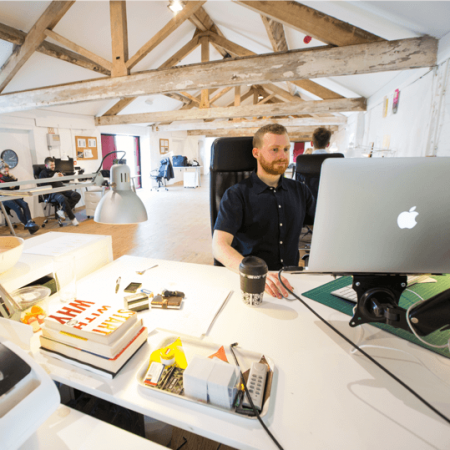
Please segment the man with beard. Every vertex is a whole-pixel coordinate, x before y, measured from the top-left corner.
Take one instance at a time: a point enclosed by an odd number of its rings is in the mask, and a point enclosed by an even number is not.
[[[253,155],[257,161],[257,170],[248,178],[229,188],[223,196],[214,229],[213,242],[213,256],[232,271],[239,273],[239,265],[245,256],[253,255],[263,259],[267,264],[270,271],[277,271],[284,266],[297,266],[299,262],[298,242],[302,227],[306,218],[308,223],[312,223],[315,211],[315,201],[309,189],[302,183],[284,177],[283,175],[289,163],[290,143],[287,131],[281,124],[270,124],[259,129],[253,139]],[[266,293],[279,298],[288,294],[278,281],[277,273],[273,272],[267,275]],[[286,285],[291,288],[287,280],[283,279]]]

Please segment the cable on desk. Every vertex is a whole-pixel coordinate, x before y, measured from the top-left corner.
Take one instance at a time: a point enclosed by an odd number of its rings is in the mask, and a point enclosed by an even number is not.
[[[258,411],[255,407],[249,392],[240,366],[236,356],[233,348],[239,344],[235,343],[230,345],[230,348],[236,363],[239,369],[242,383],[244,387],[244,391],[248,398],[253,411],[255,413],[258,420],[266,432],[279,449],[282,450],[284,449],[281,446],[264,423],[261,418]]]
[[[390,376],[420,401],[445,421],[450,424],[450,419],[438,410],[422,397],[405,383],[367,353],[355,343],[338,330],[311,307],[307,303],[288,288],[282,281],[281,274],[286,268],[281,268],[278,273],[278,278],[282,286],[306,307],[311,312],[325,324],[349,344],[355,348],[374,364]],[[308,274],[308,272],[295,272],[298,274]]]

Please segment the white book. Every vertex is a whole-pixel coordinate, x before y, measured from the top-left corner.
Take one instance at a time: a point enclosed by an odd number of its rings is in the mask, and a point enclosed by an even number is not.
[[[132,337],[136,335],[143,326],[142,320],[138,320],[129,330],[126,334],[115,341],[111,344],[104,344],[96,342],[80,336],[62,331],[53,330],[52,328],[43,327],[42,332],[42,336],[48,339],[74,347],[91,352],[100,356],[111,358],[115,357],[121,350],[127,346]]]
[[[56,309],[51,310],[48,315],[44,320],[45,327],[59,331],[64,331],[71,334],[80,336],[92,341],[109,345],[121,338],[138,320],[137,313],[123,308],[114,307],[100,303],[78,299],[60,306]]]
[[[93,366],[98,369],[116,374],[134,354],[147,340],[148,334],[147,328],[142,327],[138,334],[132,338],[129,343],[116,357],[108,359],[68,345],[50,340],[40,335],[41,349],[48,352],[53,352],[52,356],[58,354],[63,357],[70,358],[79,362]]]

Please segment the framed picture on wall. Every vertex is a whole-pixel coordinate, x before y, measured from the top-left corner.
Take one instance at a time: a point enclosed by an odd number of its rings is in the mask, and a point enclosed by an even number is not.
[[[160,154],[165,154],[169,152],[169,139],[160,139]]]

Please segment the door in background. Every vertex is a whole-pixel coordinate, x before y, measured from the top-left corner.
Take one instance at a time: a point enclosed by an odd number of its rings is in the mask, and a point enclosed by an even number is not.
[[[111,135],[101,134],[102,156],[103,159],[109,152],[117,151],[115,140],[115,135]],[[117,158],[117,154],[112,154],[107,157],[103,162],[102,167],[103,170],[109,170],[113,164],[113,160]]]
[[[130,174],[134,181],[136,188],[141,188],[142,185],[141,180],[141,168],[140,145],[140,138],[136,136],[118,135],[111,135],[101,134],[102,144],[102,155],[103,157],[110,152],[125,152],[125,156],[121,153],[113,154],[107,157],[103,163],[103,170],[109,170],[113,164],[115,159],[121,159],[123,156],[123,161],[127,164],[130,169]]]

